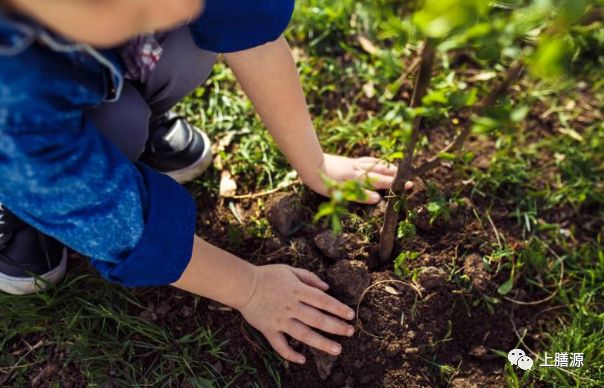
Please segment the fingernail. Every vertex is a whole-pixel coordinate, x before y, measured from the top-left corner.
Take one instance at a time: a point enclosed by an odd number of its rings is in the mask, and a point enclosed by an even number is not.
[[[349,337],[353,335],[354,333],[354,329],[353,327],[349,327],[347,331],[347,336],[349,336]]]
[[[371,194],[371,200],[374,202],[379,202],[381,199],[380,195],[378,194]]]
[[[331,349],[333,354],[337,355],[341,352],[342,348],[341,345],[333,345]]]
[[[325,283],[327,282],[322,282],[323,287],[327,289],[329,288],[329,284]]]
[[[347,314],[347,318],[349,319],[353,319],[355,315],[354,311],[350,310]]]
[[[298,358],[297,361],[300,364],[305,364],[306,360],[305,357],[302,356]]]

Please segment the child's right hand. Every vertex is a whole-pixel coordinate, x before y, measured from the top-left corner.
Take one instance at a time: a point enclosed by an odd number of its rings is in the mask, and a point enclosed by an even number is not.
[[[306,361],[303,355],[297,352],[288,344],[285,333],[308,345],[328,353],[336,355],[340,353],[342,349],[341,345],[320,335],[313,328],[337,335],[353,336],[354,328],[350,325],[334,316],[349,320],[354,318],[354,311],[349,307],[324,292],[330,287],[316,275],[309,271],[284,265],[267,265],[255,267],[253,291],[248,302],[239,310],[247,321],[264,335],[272,346],[283,358],[296,363],[302,363]]]

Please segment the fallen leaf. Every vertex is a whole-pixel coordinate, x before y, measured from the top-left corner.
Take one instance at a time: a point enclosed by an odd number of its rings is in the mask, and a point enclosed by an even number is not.
[[[395,289],[394,287],[388,285],[384,287],[384,290],[390,294],[395,295],[401,295],[401,292]]]
[[[368,53],[372,55],[375,55],[379,50],[367,37],[363,35],[360,35],[356,37],[362,49]]]
[[[237,188],[237,184],[228,170],[223,170],[221,173],[221,178],[219,188],[219,195],[222,197],[231,197],[235,195]]]
[[[374,84],[370,82],[366,83],[365,83],[362,88],[364,93],[367,98],[372,98],[374,97],[376,93]]]

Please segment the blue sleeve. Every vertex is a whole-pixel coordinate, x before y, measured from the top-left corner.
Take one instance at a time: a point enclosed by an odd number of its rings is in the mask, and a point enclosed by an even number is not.
[[[62,59],[54,60],[34,55],[34,49],[14,57],[2,57],[0,64],[0,201],[27,223],[62,242],[73,249],[91,258],[93,264],[106,279],[128,286],[152,286],[172,283],[180,277],[191,257],[196,216],[194,201],[187,191],[173,180],[141,164],[132,164],[120,150],[102,136],[90,121],[86,120],[83,109],[92,103],[91,99],[100,100],[99,96],[92,96],[82,84],[72,80],[78,76],[68,72],[63,76],[59,75],[65,64]],[[42,63],[45,72],[32,70]]]
[[[295,0],[207,0],[205,9],[200,17],[189,26],[191,30],[194,40],[199,47],[206,50],[221,53],[234,52],[252,48],[277,39],[283,33],[290,21],[294,8]]]

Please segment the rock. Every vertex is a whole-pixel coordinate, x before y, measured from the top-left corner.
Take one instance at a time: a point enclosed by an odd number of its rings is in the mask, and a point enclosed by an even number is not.
[[[371,276],[368,271],[366,264],[360,261],[354,260],[340,260],[327,270],[327,278],[329,283],[332,287],[332,290],[336,297],[344,303],[353,305],[358,303],[363,292],[371,283]]]
[[[268,208],[267,217],[270,224],[276,231],[284,237],[289,237],[299,230],[305,220],[305,213],[298,197],[293,194],[279,194],[270,198],[267,204]]]
[[[423,288],[427,290],[431,290],[446,287],[447,282],[448,278],[447,274],[441,269],[436,267],[425,267],[419,275],[419,282]]]
[[[311,348],[310,350],[313,355],[318,373],[321,379],[325,380],[331,373],[336,360],[337,360],[338,356],[336,356]]]
[[[387,347],[385,353],[387,357],[394,357],[400,353],[401,349],[400,345],[397,343],[390,343]]]
[[[353,259],[357,250],[360,249],[361,244],[359,240],[356,236],[349,234],[335,234],[330,230],[325,230],[315,236],[314,241],[316,245],[323,253],[326,256],[333,259]]]
[[[479,292],[484,293],[488,291],[493,285],[490,274],[487,271],[485,267],[481,256],[474,253],[466,257],[463,268],[465,273],[470,279],[473,287]]]

